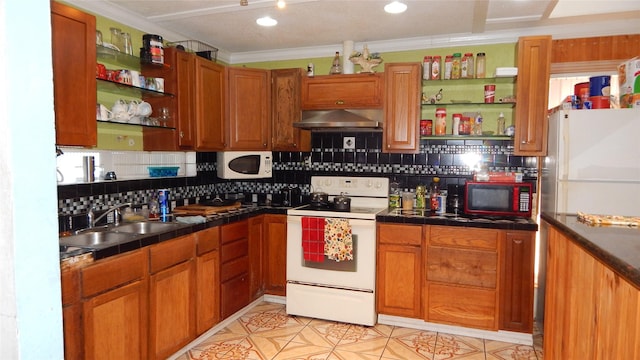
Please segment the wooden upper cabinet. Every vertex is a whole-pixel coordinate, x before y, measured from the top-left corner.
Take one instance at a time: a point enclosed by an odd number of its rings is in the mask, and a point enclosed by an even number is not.
[[[271,97],[270,74],[268,70],[233,67],[227,67],[228,83],[228,118],[229,140],[225,149],[232,150],[271,150],[271,128],[270,113]]]
[[[421,92],[421,65],[417,63],[391,63],[385,65],[385,88],[383,150],[385,152],[417,153],[419,149],[419,128]]]
[[[290,69],[283,69],[271,70],[271,76],[272,114],[271,118],[272,128],[272,150],[277,151],[311,151],[310,143],[311,133],[309,130],[304,130],[293,127],[293,123],[300,121],[302,115],[301,110],[301,84],[304,70],[300,68],[294,68]]]
[[[52,49],[56,138],[56,144],[61,145],[84,146],[97,146],[97,127],[96,116],[97,88],[95,75],[96,63],[96,46],[95,42],[96,20],[93,16],[52,0],[51,5]]]
[[[226,92],[226,76],[225,67],[200,57],[195,57],[195,90],[194,94],[195,98],[196,134],[196,149],[216,151],[225,149],[226,141],[226,127],[225,114]]]
[[[193,149],[195,145],[196,137],[195,92],[195,68],[196,56],[186,52],[176,50],[172,50],[175,54],[176,77],[180,80],[177,83],[177,113],[178,117],[176,125],[177,129],[177,138],[178,146],[182,149]],[[165,49],[165,57],[167,51]]]
[[[383,74],[377,73],[372,74],[332,75],[309,77],[303,77],[302,86],[302,106],[303,110],[362,109],[367,109],[382,108],[383,104]]]
[[[630,59],[638,55],[638,50],[640,47],[640,34],[635,34],[631,35],[622,35],[606,36],[583,38],[563,39],[553,40],[552,63],[581,62],[588,62],[614,60],[616,61]]]
[[[514,147],[514,154],[524,156],[546,156],[548,125],[547,116],[549,80],[550,76],[552,41],[551,36],[532,36],[519,38],[517,52],[518,73],[516,89],[518,103],[516,107]]]

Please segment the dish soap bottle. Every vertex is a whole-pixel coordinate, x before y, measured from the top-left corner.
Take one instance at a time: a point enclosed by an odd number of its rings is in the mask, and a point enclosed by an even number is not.
[[[505,119],[504,114],[505,113],[501,112],[497,120],[497,135],[505,135]]]
[[[342,71],[339,52],[336,52],[334,57],[333,59],[332,66],[330,70],[330,75],[336,74],[340,74],[343,72]]]

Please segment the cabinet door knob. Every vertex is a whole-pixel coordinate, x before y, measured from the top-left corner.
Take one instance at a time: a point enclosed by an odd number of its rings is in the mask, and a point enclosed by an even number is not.
[[[181,130],[179,134],[180,138],[184,138],[184,132],[182,131]]]
[[[344,105],[344,100],[338,100],[334,103],[337,105]]]

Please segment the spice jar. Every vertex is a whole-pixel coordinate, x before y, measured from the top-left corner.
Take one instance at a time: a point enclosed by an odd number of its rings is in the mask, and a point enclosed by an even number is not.
[[[429,80],[431,77],[431,67],[432,57],[430,56],[425,56],[423,59],[423,80]]]
[[[432,120],[430,119],[426,119],[428,120],[421,120],[420,123],[420,135],[423,136],[428,136],[432,135]]]
[[[451,79],[460,79],[461,77],[461,53],[455,53],[453,54],[452,63],[452,70]]]
[[[446,109],[444,108],[438,108],[437,107],[436,112],[435,134],[435,135],[440,136],[445,135],[446,133]]]
[[[432,57],[431,68],[431,80],[440,80],[441,76],[440,71],[441,73],[441,56],[434,56]]]
[[[459,126],[458,130],[458,134],[461,135],[470,135],[471,129],[471,122],[469,117],[465,116],[461,117]]]
[[[444,74],[444,79],[448,80],[451,79],[452,69],[452,63],[453,57],[452,55],[448,55],[445,57]]]
[[[462,60],[462,65],[461,78],[474,78],[474,69],[475,71],[474,62],[474,58],[473,53],[465,53]]]

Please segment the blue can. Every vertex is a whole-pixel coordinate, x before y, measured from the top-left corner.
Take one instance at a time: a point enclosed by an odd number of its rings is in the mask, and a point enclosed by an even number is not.
[[[168,189],[159,189],[158,193],[159,212],[160,220],[164,222],[170,221],[170,210],[169,193],[170,193]]]

